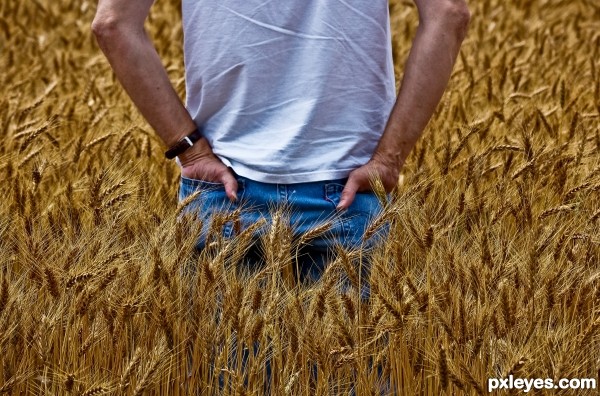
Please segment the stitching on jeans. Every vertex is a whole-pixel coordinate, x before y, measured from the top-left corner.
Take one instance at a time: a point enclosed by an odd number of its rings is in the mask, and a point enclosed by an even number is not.
[[[336,206],[339,201],[339,199],[337,203],[329,196],[332,194],[341,194],[344,186],[336,183],[328,183],[324,185],[324,199],[333,205],[335,215],[334,219],[339,221],[341,227],[343,242],[349,237],[349,226],[346,219],[343,215],[336,211]]]

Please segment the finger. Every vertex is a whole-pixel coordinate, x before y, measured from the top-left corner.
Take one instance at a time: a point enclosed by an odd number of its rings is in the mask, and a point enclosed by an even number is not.
[[[237,201],[237,197],[238,183],[236,179],[230,171],[225,171],[220,181],[224,184],[225,191],[228,198],[232,201]]]
[[[359,188],[359,184],[355,176],[351,173],[349,178],[342,192],[339,204],[337,205],[337,209],[340,210],[347,209],[352,203]]]

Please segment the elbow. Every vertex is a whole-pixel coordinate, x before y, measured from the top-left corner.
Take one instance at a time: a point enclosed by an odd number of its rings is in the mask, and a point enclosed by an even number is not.
[[[419,5],[421,5],[420,10],[421,21],[426,25],[434,25],[448,32],[453,32],[457,40],[462,41],[466,36],[471,17],[470,11],[465,0],[438,0],[434,1],[422,0],[414,0]]]
[[[91,25],[91,29],[93,34],[96,38],[99,43],[103,42],[108,37],[115,34],[114,33],[117,29],[118,24],[113,20],[109,18],[104,18],[97,15],[94,19]]]
[[[442,17],[447,23],[450,29],[455,32],[460,42],[466,37],[471,17],[471,14],[469,8],[464,0],[445,0],[441,12],[443,13]]]
[[[118,45],[119,40],[123,39],[129,30],[125,23],[117,18],[109,16],[96,15],[91,25],[92,32],[102,50],[106,52],[111,46]]]

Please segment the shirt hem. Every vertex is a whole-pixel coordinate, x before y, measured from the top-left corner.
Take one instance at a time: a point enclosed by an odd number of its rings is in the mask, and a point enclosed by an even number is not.
[[[276,174],[265,173],[250,169],[236,164],[232,164],[225,160],[223,161],[228,166],[232,168],[235,173],[241,176],[257,182],[277,184],[289,184],[315,182],[330,180],[335,180],[347,178],[350,172],[356,168],[331,170],[311,172],[296,173]]]

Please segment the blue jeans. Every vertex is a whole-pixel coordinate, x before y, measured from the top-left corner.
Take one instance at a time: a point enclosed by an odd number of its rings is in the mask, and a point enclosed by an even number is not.
[[[241,227],[233,222],[227,222],[222,228],[222,237],[233,238],[236,233],[263,218],[270,222],[273,208],[279,205],[284,205],[290,209],[290,224],[293,230],[293,235],[296,239],[306,232],[328,221],[332,221],[332,228],[324,234],[311,240],[302,249],[298,258],[299,277],[303,281],[316,281],[322,273],[327,262],[331,258],[336,244],[348,249],[360,248],[369,249],[373,244],[374,238],[363,243],[362,237],[371,220],[378,215],[382,208],[375,194],[371,192],[358,192],[351,206],[347,210],[340,212],[336,210],[346,179],[290,184],[274,184],[258,182],[236,175],[238,186],[238,202],[230,202],[226,195],[223,184],[209,182],[182,177],[180,182],[179,201],[200,190],[200,196],[189,206],[193,210],[197,210],[204,223],[203,229],[198,241],[197,248],[201,251],[206,245],[211,217],[217,211],[231,211],[241,208]],[[262,262],[257,245],[248,254],[252,261]]]
[[[368,251],[377,239],[375,237],[363,242],[363,236],[372,219],[378,215],[383,207],[373,192],[358,192],[353,202],[347,210],[341,211],[336,210],[347,179],[328,180],[324,181],[292,184],[274,184],[258,182],[236,175],[238,186],[238,201],[230,202],[226,195],[223,184],[209,182],[182,177],[180,183],[179,198],[180,202],[195,192],[200,191],[199,196],[189,205],[189,210],[196,211],[204,223],[196,246],[197,250],[203,250],[214,235],[209,235],[213,215],[218,212],[230,212],[241,208],[239,225],[231,221],[225,223],[220,232],[225,239],[234,238],[236,234],[263,218],[269,223],[275,207],[284,204],[288,211],[294,238],[298,238],[308,231],[327,222],[331,222],[332,226],[329,231],[309,241],[299,252],[297,266],[299,273],[294,274],[303,282],[313,282],[319,279],[327,263],[333,257],[336,245],[349,249],[361,248]],[[246,261],[251,267],[260,267],[265,261],[261,254],[260,246],[257,241],[246,255]],[[260,347],[257,343],[250,352],[247,348],[242,353],[242,367],[251,353],[256,353]],[[361,298],[369,299],[369,286],[365,283],[361,288]],[[265,368],[268,385],[272,373],[269,360],[266,361]],[[221,390],[225,385],[221,374],[218,382]],[[232,362],[236,360],[237,352],[233,352]],[[313,364],[313,371],[316,380],[316,366]],[[366,276],[369,268],[364,268]]]

